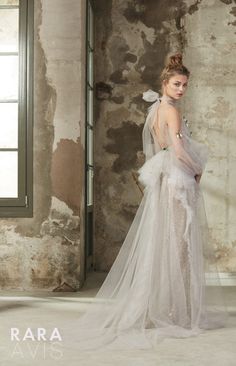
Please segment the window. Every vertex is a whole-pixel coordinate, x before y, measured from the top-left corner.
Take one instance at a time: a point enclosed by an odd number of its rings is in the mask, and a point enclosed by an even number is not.
[[[86,78],[86,137],[85,145],[86,153],[86,183],[85,181],[86,192],[85,196],[86,204],[85,202],[86,218],[85,222],[86,228],[85,232],[86,260],[86,266],[88,270],[92,266],[93,244],[93,183],[94,169],[93,146],[93,139],[94,132],[93,128],[94,122],[94,93],[93,70],[94,46],[94,25],[93,27],[94,18],[92,4],[91,0],[87,2],[87,26],[86,49],[86,63],[87,67]]]
[[[0,129],[0,217],[32,217],[32,206],[32,126],[33,120],[32,116],[33,112],[32,103],[33,87],[32,83],[33,61],[33,0],[0,0]]]

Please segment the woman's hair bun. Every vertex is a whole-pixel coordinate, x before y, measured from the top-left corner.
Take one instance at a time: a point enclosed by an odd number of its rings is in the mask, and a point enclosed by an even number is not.
[[[165,60],[165,66],[161,73],[160,78],[161,83],[165,82],[163,81],[168,81],[170,78],[171,77],[177,74],[179,74],[187,76],[188,79],[190,75],[190,71],[183,65],[183,57],[181,52],[176,52],[175,54],[168,56],[167,57]]]
[[[166,66],[170,68],[174,68],[179,66],[183,66],[183,61],[182,63],[183,58],[181,53],[177,53],[171,56],[169,56],[167,63],[167,65]]]

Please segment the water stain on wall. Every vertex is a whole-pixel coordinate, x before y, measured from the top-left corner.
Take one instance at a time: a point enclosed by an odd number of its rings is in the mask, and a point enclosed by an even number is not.
[[[118,158],[114,160],[112,166],[112,170],[117,173],[121,173],[122,171],[137,167],[137,156],[136,152],[142,148],[141,134],[143,126],[139,126],[133,122],[129,121],[123,121],[121,126],[117,128],[111,128],[107,130],[107,137],[114,141],[105,145],[105,150],[109,153],[118,155]]]

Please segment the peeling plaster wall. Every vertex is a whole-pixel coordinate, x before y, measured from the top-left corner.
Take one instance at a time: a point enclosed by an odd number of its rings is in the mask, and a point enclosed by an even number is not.
[[[6,289],[21,289],[25,290],[40,289],[47,289],[51,290],[61,285],[65,282],[75,290],[80,286],[80,239],[83,186],[83,170],[84,148],[81,136],[84,123],[84,81],[85,57],[84,53],[85,33],[85,1],[69,0],[35,0],[35,33],[34,124],[34,218],[1,219],[0,224],[0,262],[0,287]]]
[[[115,0],[109,1],[101,0],[95,3],[96,21],[95,79],[96,83],[95,172],[95,266],[96,270],[109,270],[129,229],[141,199],[141,194],[132,177],[132,170],[137,170],[143,162],[141,136],[147,105],[142,99],[142,92],[150,88],[161,91],[158,78],[164,64],[165,55],[181,50],[184,54],[185,63],[191,71],[191,77],[187,94],[181,102],[182,109],[191,124],[191,129],[195,138],[207,144],[210,150],[210,159],[201,183],[203,188],[210,231],[210,237],[217,250],[219,269],[223,272],[236,272],[236,253],[234,220],[235,216],[235,195],[233,189],[235,178],[235,132],[234,125],[236,113],[234,100],[235,92],[234,63],[236,50],[235,37],[235,1],[203,0],[174,1],[170,0],[129,0]]]
[[[235,225],[236,211],[235,183],[236,153],[236,134],[235,126],[236,116],[235,95],[236,89],[235,70],[236,48],[236,1],[204,0],[198,6],[198,11],[191,15],[187,15],[183,21],[187,30],[186,35],[185,59],[193,73],[190,87],[191,91],[186,98],[184,106],[193,123],[196,137],[206,142],[210,150],[210,158],[202,181],[202,185],[205,195],[205,200],[211,240],[215,247],[218,258],[218,267],[223,272],[236,272],[236,229]]]

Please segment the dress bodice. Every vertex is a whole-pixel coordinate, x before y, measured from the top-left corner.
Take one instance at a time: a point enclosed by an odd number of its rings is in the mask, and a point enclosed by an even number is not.
[[[155,101],[149,108],[142,134],[143,144],[143,149],[145,156],[147,162],[156,156],[163,150],[167,150],[169,153],[164,155],[170,163],[170,170],[177,168],[189,175],[193,177],[202,174],[204,168],[208,157],[208,147],[204,144],[196,141],[191,137],[186,118],[182,116],[178,130],[174,126],[167,124],[165,108],[161,108],[162,103],[175,105],[179,101],[165,94],[160,98],[158,94],[149,90],[143,95],[143,99],[147,101]]]

